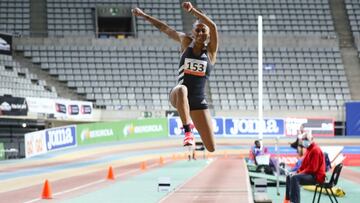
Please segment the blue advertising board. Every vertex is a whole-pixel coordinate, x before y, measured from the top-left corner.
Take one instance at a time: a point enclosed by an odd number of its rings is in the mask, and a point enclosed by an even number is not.
[[[258,136],[258,135],[260,131],[260,127],[259,122],[257,118],[225,118],[225,129],[226,136],[242,137],[243,136]],[[279,119],[265,118],[263,121],[263,127],[264,125],[263,134],[265,136],[284,136],[284,121],[283,119]]]
[[[169,117],[168,121],[169,125],[169,136],[173,137],[176,136],[182,136],[183,134],[182,123],[180,117]],[[213,118],[212,120],[214,128],[214,135],[217,136],[221,136],[224,134],[224,130],[223,119],[221,118]],[[195,128],[193,131],[195,136],[199,138],[199,134]]]
[[[65,126],[67,127],[54,128],[46,130],[45,129],[45,133],[46,147],[48,151],[54,150],[67,147],[76,146],[76,130],[75,126]]]
[[[217,117],[212,119],[214,128],[214,135],[217,137],[233,137],[254,136],[258,136],[259,130],[258,119],[254,118],[227,118]],[[285,132],[284,123],[284,119],[277,119],[265,118],[264,123],[265,128],[263,134],[265,136],[278,136],[276,135],[284,136]],[[173,137],[175,136],[179,136],[183,135],[182,123],[179,117],[171,117],[168,119],[169,127],[169,136]],[[195,136],[199,136],[198,132],[194,129]]]
[[[346,134],[349,136],[359,136],[360,134],[360,102],[346,102],[345,106],[346,108]]]

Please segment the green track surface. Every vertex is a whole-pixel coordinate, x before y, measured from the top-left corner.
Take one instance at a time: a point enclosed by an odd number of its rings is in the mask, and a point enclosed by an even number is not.
[[[171,191],[197,174],[208,165],[208,160],[198,160],[196,161],[179,161],[172,164],[166,165],[160,168],[146,172],[137,176],[132,177],[123,181],[118,180],[112,185],[100,190],[65,201],[69,203],[89,203],[93,202],[100,203],[114,202],[121,203],[148,203],[157,202],[165,196],[169,192],[158,192],[158,177],[169,177],[171,180],[171,186],[170,191]]]

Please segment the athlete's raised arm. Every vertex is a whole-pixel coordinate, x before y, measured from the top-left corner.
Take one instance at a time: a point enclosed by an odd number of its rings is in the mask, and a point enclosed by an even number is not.
[[[185,10],[196,17],[197,18],[203,23],[209,27],[210,33],[210,40],[207,46],[208,52],[210,56],[211,62],[214,64],[216,60],[216,56],[218,48],[218,33],[216,24],[207,16],[198,10],[189,2],[184,2],[182,5],[184,10]]]
[[[166,34],[172,39],[176,41],[181,43],[182,37],[186,36],[185,35],[184,33],[176,31],[176,30],[169,26],[165,23],[152,16],[147,14],[139,8],[135,7],[137,8],[132,9],[132,12],[134,16],[141,17],[152,24],[154,26],[159,30],[164,33]]]

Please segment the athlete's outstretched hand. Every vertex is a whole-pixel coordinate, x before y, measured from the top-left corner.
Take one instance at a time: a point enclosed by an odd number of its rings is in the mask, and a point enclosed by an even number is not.
[[[185,11],[190,12],[193,8],[193,4],[192,6],[191,2],[183,2],[182,6]]]
[[[137,7],[133,9],[132,10],[133,15],[138,17],[141,16],[141,17],[146,15],[145,14],[140,8],[139,8]]]

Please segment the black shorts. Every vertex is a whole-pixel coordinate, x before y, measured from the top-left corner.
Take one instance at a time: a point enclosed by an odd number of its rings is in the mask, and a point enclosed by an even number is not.
[[[188,95],[188,99],[190,110],[190,111],[195,110],[201,110],[208,109],[208,105],[206,100],[205,97],[206,96],[201,96],[195,95],[197,96]],[[174,88],[170,90],[170,92],[169,97],[172,91],[175,87]]]
[[[208,105],[206,100],[205,97],[197,97],[199,96],[195,97],[195,96],[188,95],[188,99],[189,103],[190,111],[195,110],[199,110],[208,109]]]

